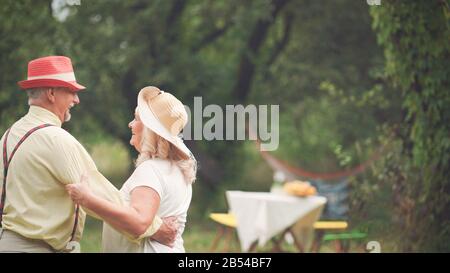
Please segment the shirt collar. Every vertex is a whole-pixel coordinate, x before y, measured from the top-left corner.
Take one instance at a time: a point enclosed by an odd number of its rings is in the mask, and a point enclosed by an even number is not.
[[[48,110],[44,108],[39,106],[31,105],[29,109],[28,115],[32,116],[34,118],[42,123],[42,124],[47,123],[60,127],[61,127],[62,123],[61,121],[55,114]]]

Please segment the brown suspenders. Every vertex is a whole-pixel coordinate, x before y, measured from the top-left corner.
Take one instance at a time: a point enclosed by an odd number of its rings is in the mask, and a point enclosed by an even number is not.
[[[4,173],[3,180],[3,188],[1,197],[0,208],[0,227],[2,227],[3,212],[6,196],[6,183],[8,171],[9,166],[13,157],[15,153],[19,147],[31,134],[40,129],[48,127],[54,125],[48,124],[44,124],[39,126],[35,127],[30,130],[22,137],[13,150],[9,158],[7,154],[7,141],[9,133],[11,128],[9,128],[5,134],[5,137],[3,143],[3,162],[4,168],[3,175]],[[74,226],[71,235],[70,241],[72,241],[74,238],[78,222],[79,210],[79,205],[76,205],[75,218]]]

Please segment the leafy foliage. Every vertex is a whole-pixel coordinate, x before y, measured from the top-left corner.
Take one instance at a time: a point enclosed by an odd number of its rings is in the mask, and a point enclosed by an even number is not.
[[[448,1],[385,1],[381,7],[372,8],[373,26],[377,33],[378,40],[385,50],[386,64],[385,75],[403,98],[404,120],[398,136],[401,140],[403,158],[398,158],[387,165],[387,168],[399,168],[391,179],[396,187],[397,195],[409,208],[405,218],[408,237],[404,244],[407,250],[418,248],[424,250],[448,251],[450,238],[449,220],[450,206],[450,181],[448,177],[450,170],[450,97],[449,87],[450,71],[448,64],[450,57],[450,47],[449,8]]]

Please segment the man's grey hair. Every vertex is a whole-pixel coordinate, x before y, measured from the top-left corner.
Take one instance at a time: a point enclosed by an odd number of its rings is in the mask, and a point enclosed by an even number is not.
[[[37,99],[49,88],[43,88],[39,87],[41,88],[36,88],[28,89],[26,90],[28,97],[28,103],[30,106],[31,101],[35,99]]]

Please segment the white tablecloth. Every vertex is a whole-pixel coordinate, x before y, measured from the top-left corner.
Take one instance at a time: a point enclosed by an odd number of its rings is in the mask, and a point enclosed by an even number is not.
[[[295,237],[299,240],[312,232],[314,222],[319,219],[327,199],[320,196],[298,197],[282,194],[263,192],[227,191],[226,196],[231,212],[235,215],[237,222],[237,231],[241,246],[242,251],[248,251],[253,242],[257,240],[261,247],[274,236],[285,230],[286,228],[291,227]]]

